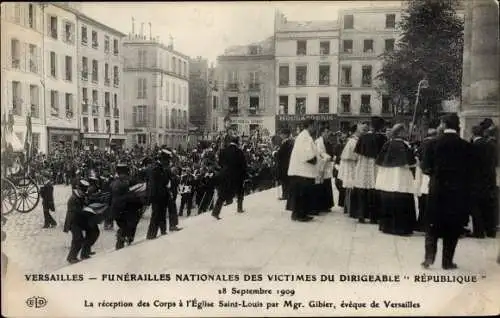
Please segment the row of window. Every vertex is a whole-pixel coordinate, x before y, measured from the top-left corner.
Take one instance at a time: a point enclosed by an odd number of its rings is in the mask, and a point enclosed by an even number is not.
[[[344,15],[343,18],[343,29],[354,29],[355,22],[353,13],[348,15]],[[385,17],[385,28],[388,29],[394,29],[396,26],[396,15],[394,14],[386,14]]]
[[[13,6],[13,15],[7,15],[6,18],[17,24],[31,28],[36,30],[38,29],[37,24],[37,18],[40,14],[35,4],[31,3],[27,4],[25,3],[21,3],[17,2],[12,4]],[[1,6],[4,7],[9,8],[7,3]],[[5,9],[2,7],[2,11]]]
[[[91,63],[91,82],[98,84],[99,82],[99,63],[97,60],[93,59]],[[83,81],[88,81],[89,75],[89,59],[86,57],[82,57],[82,65],[81,67],[82,71],[81,78]],[[110,66],[108,63],[104,63],[104,85],[109,86],[111,82],[110,75]],[[113,79],[113,83],[114,87],[119,87],[119,66],[114,65],[112,73]]]
[[[159,136],[158,134],[158,143],[162,145],[166,145],[170,147],[174,147],[174,148],[181,143],[186,141],[187,139],[188,138],[184,135],[180,136],[173,135],[171,136],[167,135],[163,135],[162,137],[161,133]],[[137,144],[140,145],[146,145],[147,143],[147,134],[137,134],[135,139]]]
[[[92,29],[91,34],[91,44],[92,48],[97,49],[99,49],[99,40],[98,31]],[[87,26],[83,25],[81,27],[81,45],[87,46],[88,44],[88,30]],[[108,35],[104,35],[104,53],[108,54],[111,52],[110,45],[110,38]],[[119,43],[118,39],[114,38],[113,41],[113,53],[116,57],[119,53]]]
[[[158,51],[159,57],[159,64],[160,62],[159,68],[164,70],[184,77],[188,77],[188,65],[186,61],[184,61],[180,58],[173,56],[169,58],[167,53],[165,58],[162,57],[161,51]],[[148,61],[148,49],[144,49],[140,48],[137,52],[138,53],[137,66],[139,68],[144,68],[149,66]],[[156,58],[157,57],[153,56],[152,63],[153,67],[156,67]]]
[[[186,86],[179,84],[175,82],[171,82],[162,79],[159,86],[159,99],[162,100],[183,105],[188,105],[188,90]],[[148,86],[146,78],[137,78],[137,99],[148,99]]]
[[[60,78],[66,81],[73,82],[73,63],[72,56],[65,56],[62,60],[62,66],[58,67],[59,63],[58,56],[54,51],[49,51],[49,71],[48,75],[53,78],[56,79]],[[63,74],[60,75],[59,73],[62,69]]]
[[[295,86],[315,85],[317,83],[308,83],[307,76],[308,69],[307,65],[297,65],[295,68]],[[373,71],[371,65],[364,65],[361,67],[362,71],[361,86],[366,87],[371,87],[373,82],[372,75]],[[330,85],[330,65],[319,65],[318,82],[319,85]],[[279,86],[285,87],[290,85],[290,70],[288,65],[281,65],[279,68]],[[352,66],[342,66],[341,77],[341,86],[346,87],[352,86],[352,81],[351,77],[352,71]]]
[[[248,109],[247,110],[250,115],[252,115],[256,114],[262,110],[260,106],[260,98],[257,96],[250,96],[249,99]],[[238,114],[241,110],[239,97],[234,96],[230,96],[229,98],[228,96],[228,110],[230,114]]]
[[[178,110],[174,108],[169,112],[167,108],[164,115],[160,113],[159,120],[159,128],[163,128],[164,125],[167,129],[171,128],[174,129],[187,129],[188,121],[187,115],[187,111]],[[150,126],[148,120],[148,106],[144,105],[133,106],[133,114],[134,126],[139,127]]]
[[[103,96],[102,103],[99,102],[99,94],[97,89],[92,89],[91,95],[89,100],[89,89],[86,87],[82,87],[82,114],[89,114],[89,106],[91,109],[91,116],[97,116],[101,113],[101,109],[104,109],[104,116],[108,117],[112,116],[119,117],[119,113],[118,96],[116,93],[112,94],[109,92],[104,92]],[[111,100],[111,95],[113,97]]]
[[[33,118],[39,118],[40,114],[41,96],[41,87],[37,85],[29,84],[29,94],[25,101],[23,98],[24,95],[22,87],[22,83],[18,81],[13,81],[11,84],[12,109],[13,115],[20,116],[24,116],[25,113],[30,113]]]
[[[371,114],[372,110],[371,104],[372,100],[372,96],[368,94],[362,94],[359,111],[362,114]],[[340,100],[340,106],[339,113],[344,114],[349,114],[352,112],[351,105],[351,94],[342,94]],[[295,97],[295,114],[300,115],[307,114],[307,97]],[[318,113],[330,113],[330,97],[318,97]],[[281,95],[279,98],[279,114],[289,114],[289,96],[285,95]],[[391,101],[389,96],[385,95],[382,98],[382,108],[381,110],[382,114],[390,114],[392,111]]]
[[[50,116],[54,117],[70,119],[74,118],[75,115],[74,110],[74,96],[72,93],[68,93],[60,92],[56,90],[49,90],[50,98]],[[62,110],[61,108],[64,104],[64,108]]]
[[[101,131],[98,118],[93,118],[92,122],[93,124],[92,130],[90,130],[89,123],[89,118],[87,117],[82,117],[82,123],[83,131],[86,133],[92,131],[90,132],[101,133],[112,133],[113,131],[112,127],[111,126],[111,120],[107,119],[105,121],[105,125],[103,130]],[[119,120],[114,120],[114,133],[119,135],[120,131]]]
[[[11,68],[38,74],[41,72],[41,48],[34,44],[21,42],[21,41],[15,38],[12,38],[10,44],[10,66]]]
[[[308,55],[308,40],[296,40],[296,53],[298,56],[303,55]],[[354,52],[353,39],[342,39],[342,45],[341,52],[349,54]],[[375,47],[373,39],[363,39],[363,53],[376,53]],[[320,41],[320,55],[330,55],[330,41]],[[384,49],[386,52],[394,50],[395,43],[395,39],[384,39]]]

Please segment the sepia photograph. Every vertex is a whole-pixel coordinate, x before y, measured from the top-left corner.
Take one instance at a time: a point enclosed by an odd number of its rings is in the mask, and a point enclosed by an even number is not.
[[[500,174],[498,131],[500,124],[500,13],[498,0],[449,0],[351,1],[34,2],[10,1],[1,2],[1,261],[2,317],[260,317],[339,316],[500,316]]]

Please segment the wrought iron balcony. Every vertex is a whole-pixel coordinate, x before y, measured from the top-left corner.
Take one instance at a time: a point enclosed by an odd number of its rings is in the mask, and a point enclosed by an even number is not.
[[[249,86],[249,90],[252,91],[259,91],[260,89],[260,83],[250,83]]]
[[[360,114],[371,114],[371,105],[367,104],[362,104],[360,107]]]
[[[231,82],[226,85],[226,89],[230,91],[238,91],[239,87],[239,83]]]

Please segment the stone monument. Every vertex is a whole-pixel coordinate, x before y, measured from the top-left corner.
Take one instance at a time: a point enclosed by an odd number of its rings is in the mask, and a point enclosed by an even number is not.
[[[485,118],[491,118],[496,125],[500,125],[500,74],[499,63],[500,59],[499,48],[499,5],[497,0],[467,0],[466,5],[464,32],[463,71],[462,86],[462,101],[460,109],[461,126],[462,130],[461,135],[468,140],[471,135],[471,128]]]

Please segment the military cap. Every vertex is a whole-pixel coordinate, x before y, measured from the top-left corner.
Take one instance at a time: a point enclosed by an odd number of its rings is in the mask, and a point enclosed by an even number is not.
[[[89,182],[83,179],[81,179],[78,184],[81,188],[88,188],[90,186]]]

